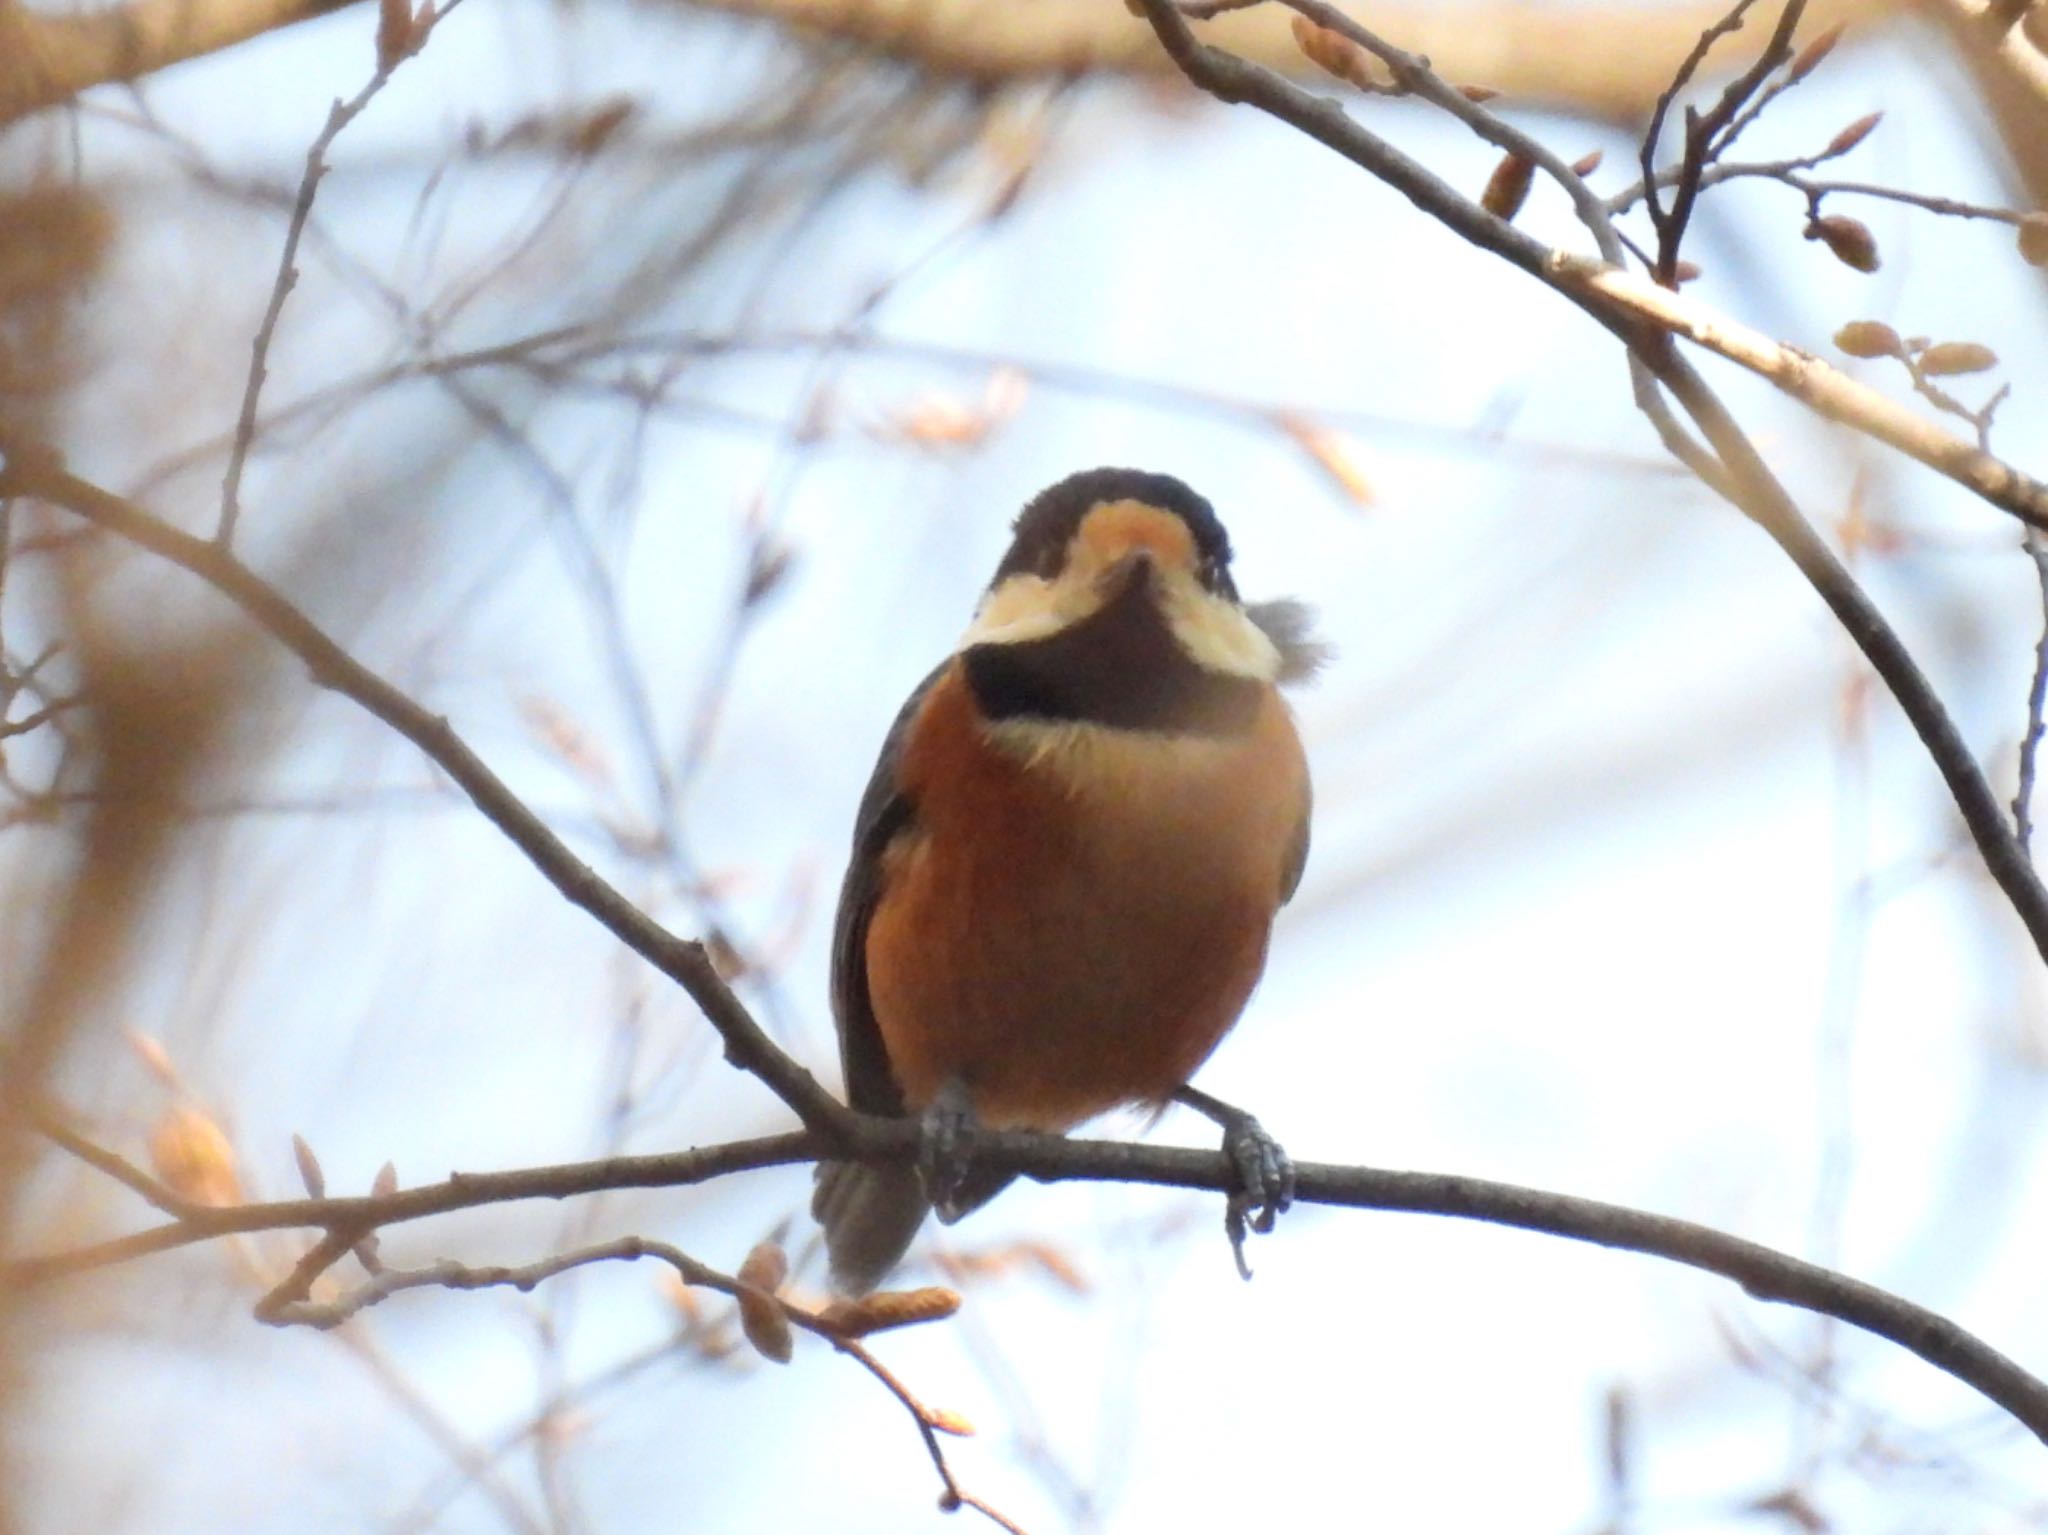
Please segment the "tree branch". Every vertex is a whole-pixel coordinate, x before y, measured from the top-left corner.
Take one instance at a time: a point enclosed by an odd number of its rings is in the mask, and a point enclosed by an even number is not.
[[[76,1132],[53,1115],[36,1115],[34,1129],[70,1154],[127,1187],[156,1209],[180,1221],[189,1219],[206,1207],[185,1198],[133,1163]]]
[[[1595,299],[1695,343],[1758,375],[1817,413],[1889,445],[2037,529],[2048,529],[2048,486],[1941,426],[1938,422],[1853,379],[1812,354],[1768,338],[1681,295],[1607,263],[1556,250],[1548,258],[1548,275],[1557,285]]]
[[[388,81],[397,61],[380,61],[370,80],[349,101],[335,100],[323,125],[307,151],[304,171],[288,218],[286,236],[266,308],[251,344],[251,359],[224,476],[216,540],[223,545],[231,544],[240,511],[240,488],[246,461],[254,439],[260,395],[268,376],[268,355],[286,301],[300,276],[296,258],[319,185],[327,170],[326,154],[340,133],[363,112]]]
[[[1490,251],[1570,300],[1623,342],[1633,356],[1664,382],[1682,385],[1696,418],[1704,411],[1723,435],[1717,466],[1705,466],[1704,480],[1754,518],[1780,544],[1835,614],[1896,699],[1945,781],[1983,860],[2043,957],[2048,959],[2048,892],[2021,850],[1973,754],[1909,652],[1851,576],[1826,548],[1671,342],[1673,330],[1646,307],[1632,308],[1567,272],[1583,260],[1554,250],[1492,214],[1350,117],[1336,102],[1312,95],[1272,72],[1198,41],[1173,0],[1141,0],[1166,50],[1195,83],[1224,102],[1246,102],[1302,131],[1385,182],[1422,211],[1477,247]],[[1420,60],[1365,30],[1319,0],[1286,0],[1295,9],[1366,47],[1426,96],[1494,142],[1525,156],[1565,187],[1581,216],[1598,235],[1608,235],[1603,204],[1570,169],[1531,137],[1453,92]],[[1636,391],[1664,439],[1689,466],[1702,463],[1701,449],[1663,417],[1638,374]],[[1994,488],[2031,506],[2037,484],[1999,464],[1988,476]],[[1975,459],[1943,458],[1960,472],[1973,468]]]
[[[10,1281],[34,1284],[232,1235],[307,1228],[363,1233],[453,1211],[533,1199],[560,1199],[627,1188],[684,1188],[739,1172],[811,1162],[839,1146],[806,1132],[791,1132],[675,1152],[487,1173],[453,1173],[443,1181],[383,1195],[311,1198],[192,1208],[173,1221],[126,1236],[63,1252],[10,1259],[0,1269]],[[895,1139],[888,1127],[901,1129],[906,1146],[915,1127],[855,1119],[855,1130],[863,1147],[889,1148]]]
[[[1486,1222],[1657,1257],[1732,1279],[1754,1297],[1829,1315],[1898,1344],[1997,1403],[2048,1444],[2048,1385],[1952,1321],[1930,1310],[1855,1279],[1713,1228],[1595,1200],[1458,1175],[1306,1162],[1296,1164],[1296,1203],[1419,1214]],[[0,1269],[0,1282],[30,1282],[235,1233],[313,1228],[329,1233],[265,1301],[266,1321],[308,1320],[288,1308],[363,1235],[379,1228],[460,1209],[538,1198],[561,1198],[613,1189],[686,1186],[740,1170],[808,1161],[829,1150],[818,1136],[793,1134],[652,1157],[629,1157],[487,1174],[458,1174],[440,1183],[378,1197],[313,1199],[201,1209],[154,1230],[78,1252],[15,1260]],[[1044,1182],[1109,1181],[1220,1192],[1231,1187],[1232,1166],[1220,1152],[1005,1132],[984,1132],[973,1140],[975,1164]],[[829,1151],[874,1162],[910,1163],[917,1154],[916,1128],[905,1121],[856,1115],[847,1145]]]
[[[960,1485],[941,1444],[939,1434],[971,1432],[955,1416],[930,1408],[858,1340],[844,1334],[830,1318],[713,1268],[665,1242],[630,1235],[517,1266],[471,1266],[446,1260],[415,1270],[381,1270],[364,1283],[322,1302],[309,1298],[316,1271],[339,1255],[330,1242],[315,1248],[286,1282],[264,1300],[263,1320],[277,1326],[302,1325],[324,1330],[341,1326],[365,1310],[407,1290],[434,1288],[468,1291],[509,1286],[525,1293],[557,1275],[595,1264],[653,1259],[667,1265],[685,1285],[712,1290],[739,1302],[767,1301],[794,1327],[820,1338],[867,1370],[911,1415],[942,1484],[943,1508],[972,1507],[1010,1535],[1025,1535],[1020,1526]]]
[[[917,1126],[907,1121],[858,1115],[831,1099],[811,1076],[769,1040],[711,968],[700,947],[668,934],[572,856],[441,721],[347,655],[286,599],[219,546],[175,530],[126,501],[67,473],[49,452],[1,442],[0,498],[28,495],[62,506],[206,580],[309,665],[316,682],[343,692],[422,747],[565,895],[691,992],[725,1040],[729,1060],[761,1077],[803,1117],[812,1130],[673,1153],[486,1174],[461,1174],[422,1188],[357,1199],[312,1199],[192,1210],[165,1225],[73,1252],[16,1260],[0,1269],[0,1280],[23,1282],[121,1261],[233,1233],[289,1228],[318,1228],[326,1234],[258,1308],[267,1319],[307,1294],[313,1280],[379,1227],[478,1205],[633,1187],[678,1187],[748,1169],[840,1156],[907,1164],[918,1152]],[[1708,1227],[1594,1201],[1464,1177],[1320,1164],[1297,1164],[1298,1201],[1479,1219],[1660,1256],[1733,1279],[1758,1297],[1807,1307],[1891,1339],[1998,1403],[2048,1443],[2048,1386],[1946,1318],[1867,1284]],[[1221,1153],[989,1132],[973,1142],[977,1161],[1043,1182],[1103,1179],[1225,1191],[1234,1173]],[[1652,358],[1738,475],[1751,472],[1723,425],[1695,395],[1689,369]],[[120,1177],[111,1153],[95,1162]],[[1851,628],[1868,650],[1872,636]]]
[[[2015,836],[2022,852],[2031,858],[2032,806],[2035,792],[2039,749],[2048,726],[2048,541],[2030,530],[2025,537],[2024,548],[2034,566],[2041,597],[2043,626],[2036,644],[2031,682],[2028,689],[2024,725],[2021,734],[2017,783],[2012,807]]]
[[[488,767],[441,716],[436,716],[355,660],[287,599],[222,546],[185,534],[124,499],[68,473],[53,453],[39,446],[1,439],[0,496],[32,496],[68,510],[204,579],[307,665],[316,683],[350,698],[419,747],[565,898],[585,911],[693,997],[723,1040],[727,1061],[758,1077],[811,1128],[831,1136],[842,1132],[851,1115],[806,1070],[769,1038],[717,972],[702,944],[669,933],[575,855]]]
[[[1561,107],[1615,122],[1631,121],[1647,110],[1675,61],[1720,8],[1720,0],[1658,5],[1643,0],[1558,7],[1503,0],[1450,7],[1375,2],[1371,16],[1456,78],[1480,81],[1526,102]],[[1037,0],[1025,7],[993,8],[973,0],[703,0],[704,7],[756,17],[800,31],[854,42],[935,72],[989,83],[1088,72],[1157,74],[1166,67],[1144,26],[1105,0]],[[0,127],[97,85],[132,80],[348,6],[356,0],[130,0],[79,16],[40,14],[13,0],[0,0]],[[1284,71],[1307,69],[1278,13],[1253,10],[1228,18],[1231,46]],[[1849,19],[1874,22],[1896,13],[1900,0],[1814,0],[1811,30]]]

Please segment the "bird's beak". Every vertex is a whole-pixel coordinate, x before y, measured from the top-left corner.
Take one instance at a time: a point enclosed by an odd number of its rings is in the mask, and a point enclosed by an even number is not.
[[[1106,604],[1115,602],[1134,592],[1151,581],[1157,569],[1156,560],[1151,550],[1139,548],[1121,557],[1100,574],[1098,585]]]

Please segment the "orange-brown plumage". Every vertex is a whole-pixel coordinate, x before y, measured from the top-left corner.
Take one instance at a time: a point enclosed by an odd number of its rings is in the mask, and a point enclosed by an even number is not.
[[[850,1103],[869,1113],[920,1116],[932,1188],[910,1167],[823,1163],[813,1201],[841,1289],[871,1288],[901,1256],[932,1203],[953,1220],[1001,1188],[1002,1174],[972,1179],[940,1153],[960,1124],[1061,1131],[1116,1105],[1187,1102],[1218,1119],[1244,1182],[1230,1204],[1233,1241],[1241,1239],[1245,1198],[1274,1213],[1292,1188],[1284,1157],[1249,1117],[1192,1089],[1188,1080],[1238,1018],[1262,972],[1273,915],[1293,891],[1306,853],[1310,785],[1301,744],[1277,684],[1307,675],[1318,656],[1293,605],[1244,608],[1229,573],[1229,541],[1209,504],[1175,480],[1131,470],[1096,470],[1068,478],[1030,503],[959,651],[924,682],[898,715],[862,802],[833,937],[833,993]]]
[[[865,951],[875,1020],[908,1108],[921,1109],[950,1077],[963,1082],[984,1125],[1062,1130],[1120,1103],[1161,1104],[1195,1072],[1239,1015],[1263,967],[1270,924],[1283,897],[1291,842],[1305,810],[1306,765],[1287,709],[1270,687],[1250,731],[1221,741],[1082,741],[1034,761],[996,745],[956,662],[929,690],[903,741],[897,780],[919,808],[916,828],[888,851]]]

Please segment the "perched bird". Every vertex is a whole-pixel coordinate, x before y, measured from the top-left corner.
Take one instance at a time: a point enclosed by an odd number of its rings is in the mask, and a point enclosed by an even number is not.
[[[849,1102],[864,1112],[921,1119],[920,1166],[820,1165],[814,1199],[837,1289],[857,1295],[877,1285],[907,1249],[929,1208],[949,1222],[981,1204],[1009,1180],[972,1170],[973,1128],[1062,1131],[1117,1105],[1189,1104],[1221,1124],[1236,1177],[1227,1219],[1240,1258],[1246,1212],[1265,1230],[1292,1195],[1292,1168],[1254,1118],[1187,1085],[1244,1008],[1264,966],[1272,920],[1298,884],[1307,852],[1310,790],[1303,748],[1277,685],[1309,676],[1322,658],[1298,604],[1242,605],[1232,580],[1228,536],[1209,503],[1173,477],[1106,467],[1072,475],[1032,499],[960,645],[912,694],[891,728],[859,810],[833,937],[832,990]]]

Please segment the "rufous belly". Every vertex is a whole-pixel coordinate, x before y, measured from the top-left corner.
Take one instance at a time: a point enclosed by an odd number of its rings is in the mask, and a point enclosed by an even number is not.
[[[1117,1104],[1161,1102],[1187,1080],[1237,1019],[1259,977],[1305,790],[1305,770],[1291,720],[1277,697],[1252,733],[1227,740],[1140,736],[1088,726],[1001,726],[993,740],[955,676],[935,686],[905,749],[901,777],[916,807],[916,828],[886,856],[883,893],[866,938],[870,998],[892,1069],[913,1111],[957,1077],[988,1126],[1063,1129]]]

